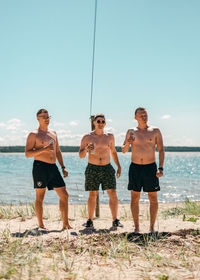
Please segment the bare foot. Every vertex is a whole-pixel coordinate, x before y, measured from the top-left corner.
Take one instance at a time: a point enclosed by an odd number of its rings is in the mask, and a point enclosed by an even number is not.
[[[39,225],[39,227],[37,228],[44,230],[49,230],[43,225]]]
[[[67,225],[63,225],[62,231],[63,230],[68,229],[72,229],[72,228],[68,223]]]

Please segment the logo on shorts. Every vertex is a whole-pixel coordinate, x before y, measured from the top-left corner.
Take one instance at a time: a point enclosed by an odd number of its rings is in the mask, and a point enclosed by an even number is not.
[[[38,187],[41,187],[42,186],[42,182],[40,181],[38,181],[37,184]]]

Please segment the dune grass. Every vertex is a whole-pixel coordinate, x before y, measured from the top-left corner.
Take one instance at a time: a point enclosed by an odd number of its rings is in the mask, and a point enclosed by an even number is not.
[[[163,211],[162,212],[162,213],[165,218],[169,216],[174,217],[178,216],[183,215],[183,221],[187,221],[196,222],[200,216],[200,202],[192,201],[191,201],[188,199],[186,199],[186,200],[183,207],[176,207]],[[187,216],[190,216],[188,219]],[[191,217],[191,216],[195,216],[196,217]]]
[[[187,232],[187,238],[177,241],[177,238],[166,238],[140,245],[134,242],[129,242],[126,235],[116,234],[118,233],[108,234],[109,233],[94,235],[81,235],[75,240],[69,240],[66,233],[65,237],[54,239],[47,241],[43,241],[41,237],[31,241],[26,238],[11,238],[9,230],[2,232],[2,237],[0,243],[0,279],[54,279],[63,275],[63,278],[56,279],[87,279],[87,272],[93,269],[97,265],[114,267],[121,271],[121,279],[123,279],[123,271],[126,274],[127,269],[135,269],[140,262],[139,274],[141,279],[181,279],[176,276],[176,271],[181,270],[191,274],[196,270],[194,259],[200,257],[200,231]],[[80,278],[83,273],[85,269],[85,278]],[[83,267],[79,266],[82,262]],[[102,280],[107,278],[98,278]],[[82,273],[79,272],[82,268]]]
[[[79,233],[73,236],[69,231],[65,231],[55,236],[50,234],[38,236],[31,236],[27,233],[22,237],[14,237],[8,226],[0,234],[0,279],[47,280],[60,279],[83,279],[87,280],[92,279],[122,279],[169,280],[192,279],[200,279],[200,229],[179,230],[162,238],[147,237],[145,236],[142,242],[137,242],[137,236],[130,241],[128,233],[110,232],[91,233],[89,234]],[[0,206],[0,210],[4,217],[4,221],[22,217],[34,217],[34,205],[25,205],[11,206]],[[196,203],[186,202],[183,207],[177,207],[185,210],[178,215],[179,220],[182,221],[182,214],[191,215],[198,218],[198,210],[196,213]],[[83,206],[72,206],[72,215],[78,219],[85,219],[86,208]],[[121,218],[128,223],[131,218],[128,207],[123,206],[121,213]],[[51,212],[48,208],[48,219],[52,219]],[[147,220],[146,211],[142,216]],[[167,215],[172,220],[174,216]]]

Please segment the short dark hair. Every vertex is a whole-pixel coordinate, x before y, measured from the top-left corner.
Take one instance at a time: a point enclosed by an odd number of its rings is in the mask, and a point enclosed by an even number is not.
[[[145,110],[146,112],[146,108],[142,107],[138,107],[135,111],[135,115],[136,115],[138,111],[144,111]]]
[[[98,118],[100,117],[105,119],[105,115],[103,114],[96,114],[94,118],[94,121]]]
[[[45,109],[39,109],[37,112],[36,116],[37,116],[42,113],[47,113],[49,112]]]

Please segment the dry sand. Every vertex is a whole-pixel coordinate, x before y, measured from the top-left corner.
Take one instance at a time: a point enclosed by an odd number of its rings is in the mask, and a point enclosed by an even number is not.
[[[142,235],[138,236],[132,235],[133,229],[133,223],[129,205],[119,205],[119,218],[125,227],[116,229],[112,228],[112,220],[108,204],[100,206],[100,218],[94,220],[94,230],[85,229],[84,224],[87,218],[87,209],[85,205],[69,205],[70,224],[74,229],[61,231],[62,225],[57,205],[45,205],[44,222],[49,231],[38,230],[36,217],[31,213],[30,206],[1,206],[0,233],[0,279],[39,279],[43,280],[52,279],[154,279],[166,280],[171,279],[200,279],[200,219],[193,221],[188,221],[191,216],[180,215],[172,217],[168,215],[164,216],[162,211],[176,207],[184,207],[183,203],[164,203],[159,205],[159,212],[155,230],[160,233],[153,236],[148,235],[149,223],[149,204],[140,204],[140,226]]]

